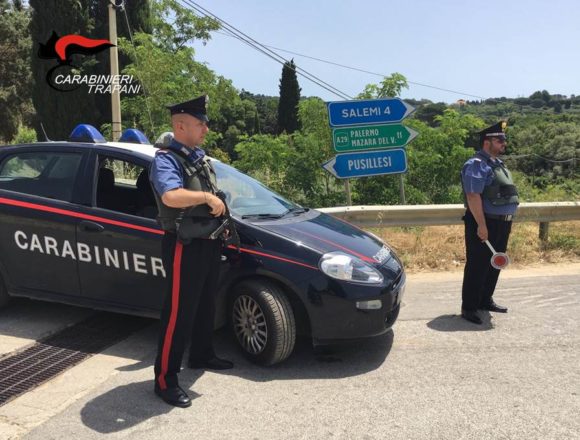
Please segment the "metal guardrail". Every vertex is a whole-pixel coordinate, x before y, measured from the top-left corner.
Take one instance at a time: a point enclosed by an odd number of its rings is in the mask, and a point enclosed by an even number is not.
[[[321,208],[317,210],[345,220],[361,227],[380,227],[426,225],[443,225],[462,224],[462,217],[466,211],[462,204],[448,204],[446,205],[430,205],[360,206]],[[531,222],[546,223],[556,221],[580,220],[580,201],[568,202],[521,203],[513,221],[520,222]]]

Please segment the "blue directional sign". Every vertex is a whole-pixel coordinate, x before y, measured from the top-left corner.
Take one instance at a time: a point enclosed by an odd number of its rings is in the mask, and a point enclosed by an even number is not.
[[[329,123],[331,127],[391,123],[398,122],[402,120],[412,113],[415,109],[400,99],[398,98],[386,98],[382,99],[347,101],[328,102],[327,106],[329,117]]]
[[[407,169],[407,161],[405,149],[400,148],[381,151],[369,151],[357,153],[353,153],[339,154],[321,166],[338,178],[342,178],[365,177],[377,175],[406,173]]]

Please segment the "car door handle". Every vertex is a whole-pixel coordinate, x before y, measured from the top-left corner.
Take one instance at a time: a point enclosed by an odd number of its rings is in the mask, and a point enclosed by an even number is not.
[[[105,227],[100,224],[90,221],[81,221],[79,225],[81,230],[83,231],[90,232],[100,232],[104,231]]]
[[[221,255],[221,261],[223,262],[227,261],[227,256],[225,255]]]

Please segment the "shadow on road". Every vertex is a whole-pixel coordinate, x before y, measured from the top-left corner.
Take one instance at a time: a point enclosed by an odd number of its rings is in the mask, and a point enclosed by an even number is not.
[[[153,391],[153,380],[146,381],[119,386],[87,402],[81,411],[81,419],[84,425],[97,432],[104,434],[118,432],[132,427],[154,417],[165,414],[174,409],[156,396]],[[195,375],[189,375],[185,377],[180,377],[180,384],[184,389],[190,389],[203,372],[199,372]],[[188,394],[192,400],[202,397],[193,391],[189,390]]]
[[[491,320],[491,316],[489,312],[478,312],[483,322],[481,325],[475,324],[467,321],[459,315],[443,315],[436,318],[427,323],[427,326],[431,329],[438,331],[446,332],[469,331],[473,332],[490,330],[494,328]]]
[[[392,331],[382,336],[351,343],[313,349],[309,338],[299,339],[290,358],[280,364],[268,367],[263,367],[253,364],[242,355],[231,334],[223,328],[215,336],[216,352],[222,357],[234,360],[235,369],[215,373],[234,376],[257,382],[264,382],[276,380],[333,379],[359,375],[379,368],[385,361],[392,347],[394,335]],[[81,411],[81,418],[84,425],[97,432],[105,434],[125,430],[156,416],[165,414],[174,409],[153,394],[153,376],[150,380],[119,386],[87,402]],[[202,396],[193,391],[195,382],[204,374],[204,370],[192,370],[184,367],[179,376],[180,385],[187,390],[192,400]],[[150,369],[153,375],[153,358],[148,358],[118,369],[128,374],[141,369]]]
[[[385,361],[393,345],[394,333],[390,331],[383,335],[371,338],[329,346],[313,347],[310,338],[297,338],[295,347],[290,357],[281,363],[276,365],[265,367],[254,364],[243,355],[230,331],[223,327],[214,335],[214,343],[217,356],[232,360],[236,367],[231,370],[220,371],[217,373],[242,377],[249,380],[258,381],[330,378],[340,378],[360,375],[379,368]],[[130,372],[152,367],[153,359],[140,359],[137,363],[118,368],[119,371]],[[179,378],[186,376],[195,370],[186,369],[184,360],[184,367]],[[151,328],[150,333],[155,335],[155,329]],[[150,344],[156,343],[152,338]]]
[[[222,352],[233,355],[237,367],[224,373],[241,377],[248,380],[259,382],[264,382],[276,380],[331,379],[350,377],[360,375],[377,369],[384,363],[393,345],[394,333],[391,331],[384,335],[373,338],[338,345],[326,346],[314,348],[308,338],[299,339],[291,356],[283,362],[274,366],[264,367],[253,364],[242,355],[231,337],[226,340],[227,345]]]

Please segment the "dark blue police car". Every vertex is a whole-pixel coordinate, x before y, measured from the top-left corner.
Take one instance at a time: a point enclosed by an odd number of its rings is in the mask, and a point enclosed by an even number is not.
[[[158,316],[162,303],[165,273],[160,257],[162,232],[155,220],[157,211],[148,178],[148,168],[156,150],[137,130],[127,130],[119,142],[108,142],[92,127],[78,126],[67,142],[46,142],[0,147],[0,305],[4,305],[10,296],[20,296],[150,316]],[[241,239],[241,249],[225,248],[223,252],[216,327],[230,324],[242,351],[255,362],[268,365],[282,361],[291,354],[297,334],[309,335],[315,345],[383,334],[391,328],[397,318],[405,285],[405,274],[401,263],[389,247],[377,237],[329,215],[294,204],[248,176],[219,161],[214,161],[219,187],[224,190]],[[191,276],[195,276],[195,267],[191,267]]]

